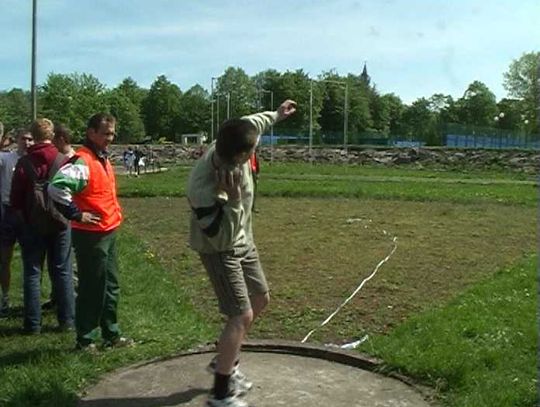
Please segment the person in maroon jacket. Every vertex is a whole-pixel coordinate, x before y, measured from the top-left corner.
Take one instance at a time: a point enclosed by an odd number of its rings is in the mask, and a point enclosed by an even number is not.
[[[19,160],[14,172],[11,191],[11,202],[13,209],[23,218],[23,232],[21,242],[23,265],[24,321],[23,330],[29,334],[39,334],[41,329],[40,283],[43,263],[46,255],[50,256],[48,263],[51,268],[50,273],[53,278],[52,282],[57,302],[57,318],[60,330],[72,330],[74,326],[74,295],[71,262],[71,232],[69,227],[63,230],[57,231],[47,235],[42,235],[30,222],[27,203],[33,187],[32,175],[27,172],[28,168],[33,168],[37,179],[48,179],[52,175],[51,170],[62,158],[52,142],[54,136],[53,123],[47,119],[38,119],[33,122],[30,129],[35,144],[29,148],[25,157]]]

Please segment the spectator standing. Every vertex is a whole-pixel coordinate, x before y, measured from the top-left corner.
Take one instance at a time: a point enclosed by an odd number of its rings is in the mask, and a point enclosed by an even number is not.
[[[72,131],[63,124],[54,124],[54,133],[53,144],[61,154],[63,154],[66,160],[72,157],[76,153],[72,146]],[[42,309],[46,310],[54,308],[56,305],[56,296],[54,290],[55,286],[52,282],[54,277],[52,273],[54,266],[51,262],[52,254],[47,255],[48,261],[48,271],[51,284],[51,292],[49,298],[49,300],[42,305]],[[72,271],[74,282],[76,282],[75,270]],[[70,259],[72,265],[74,264]]]
[[[54,126],[54,134],[53,143],[59,152],[61,153],[68,159],[72,158],[75,154],[75,151],[72,146],[72,134],[71,130],[62,124],[58,124]]]
[[[47,119],[37,119],[32,124],[30,130],[35,144],[29,147],[27,154],[18,161],[14,173],[11,191],[11,199],[12,207],[23,220],[23,234],[21,242],[23,265],[24,317],[23,327],[26,334],[39,334],[41,330],[41,277],[45,256],[49,256],[50,271],[57,302],[57,318],[59,330],[70,330],[74,328],[74,295],[71,262],[71,232],[66,220],[60,228],[45,232],[36,227],[32,209],[36,202],[32,202],[34,185],[39,181],[49,179],[58,169],[65,158],[53,145],[54,129],[53,123]]]
[[[136,147],[134,151],[134,168],[136,176],[139,176],[140,174],[141,160],[142,159],[144,155],[142,151],[137,147]]]
[[[99,113],[91,117],[88,121],[84,145],[76,153],[57,173],[49,186],[49,193],[59,209],[72,223],[73,244],[76,257],[79,282],[76,304],[76,349],[95,351],[100,331],[104,347],[127,346],[133,344],[132,340],[122,336],[118,321],[118,304],[120,292],[116,245],[117,230],[122,221],[121,209],[117,199],[115,174],[109,159],[108,147],[115,137],[116,119],[109,114]]]
[[[9,295],[11,276],[11,264],[14,248],[16,242],[21,243],[22,231],[22,221],[12,208],[10,196],[13,174],[19,158],[26,154],[27,150],[33,143],[33,139],[29,131],[25,129],[16,130],[16,136],[17,150],[9,152],[0,152],[0,196],[1,200],[0,215],[0,283],[2,290],[2,297],[0,305],[0,316],[5,316],[9,315],[10,305]]]
[[[128,147],[127,151],[125,153],[125,159],[126,167],[128,175],[132,175],[134,167],[135,157],[134,151],[133,151],[132,147]]]

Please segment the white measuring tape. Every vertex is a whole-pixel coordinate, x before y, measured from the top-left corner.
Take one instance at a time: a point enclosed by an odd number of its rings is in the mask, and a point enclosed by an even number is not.
[[[387,262],[397,249],[397,238],[395,235],[392,240],[393,244],[393,247],[390,253],[383,259],[379,262],[372,273],[366,278],[362,282],[348,298],[321,324],[317,327],[308,333],[300,343],[305,343],[315,331],[324,326],[333,319],[333,318],[347,303],[351,301],[362,288],[366,282],[373,278],[384,263]],[[386,236],[387,234],[386,230],[382,231]],[[357,221],[357,219],[351,220],[347,222],[352,221]]]

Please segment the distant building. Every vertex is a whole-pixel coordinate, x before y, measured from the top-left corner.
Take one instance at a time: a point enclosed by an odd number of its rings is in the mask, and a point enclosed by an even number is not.
[[[368,87],[369,85],[371,80],[369,74],[368,76],[367,68],[367,64],[365,61],[364,65],[363,70],[360,76],[360,78]]]
[[[182,134],[181,137],[181,144],[184,145],[192,144],[203,145],[204,143],[207,139],[207,137],[205,133],[201,132],[201,133],[186,134]]]

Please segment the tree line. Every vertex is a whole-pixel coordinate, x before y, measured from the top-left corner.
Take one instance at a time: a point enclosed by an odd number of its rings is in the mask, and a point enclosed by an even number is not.
[[[439,145],[446,123],[456,123],[466,126],[497,128],[521,134],[539,134],[539,84],[540,52],[530,52],[513,61],[503,76],[503,85],[509,96],[498,101],[492,91],[481,81],[473,81],[458,99],[441,93],[420,98],[409,104],[404,103],[395,93],[381,93],[371,79],[366,68],[359,74],[340,75],[334,70],[323,72],[314,81],[302,70],[281,72],[271,69],[249,76],[242,68],[230,67],[213,83],[213,94],[197,84],[184,92],[164,75],[157,77],[148,90],[141,87],[129,76],[114,88],[108,88],[92,75],[83,73],[60,74],[52,72],[38,89],[38,115],[66,124],[78,138],[83,137],[86,119],[98,111],[109,112],[118,118],[117,139],[118,143],[133,143],[145,140],[173,140],[181,134],[203,132],[212,133],[212,122],[216,132],[217,123],[229,117],[236,117],[260,110],[269,110],[288,97],[298,102],[298,113],[282,127],[278,124],[274,130],[279,134],[307,135],[310,127],[310,86],[313,90],[311,114],[314,134],[319,138],[334,134],[343,137],[345,108],[347,112],[347,133],[352,144],[358,138],[382,138],[393,137],[425,141],[429,145]],[[29,92],[15,88],[0,92],[0,120],[7,130],[28,124],[31,115]]]

